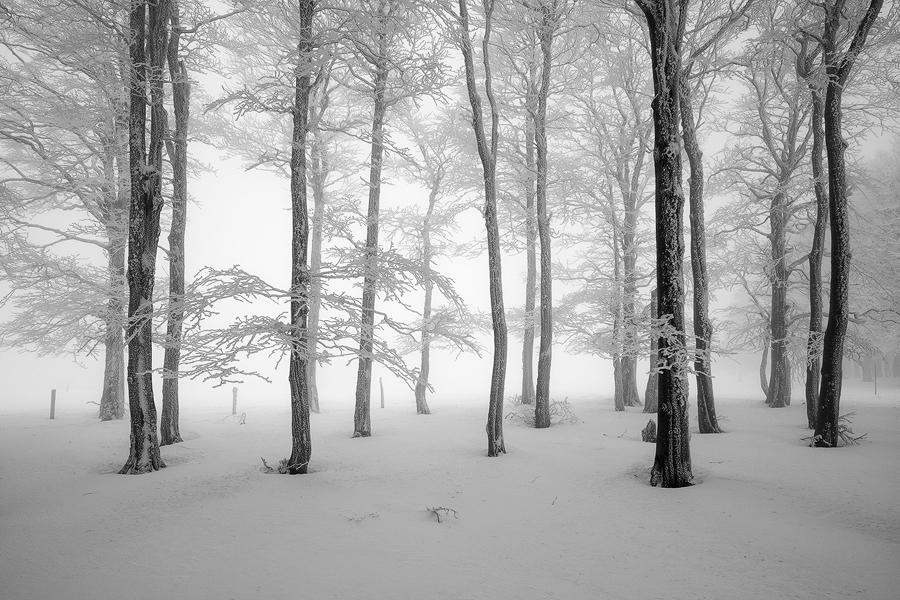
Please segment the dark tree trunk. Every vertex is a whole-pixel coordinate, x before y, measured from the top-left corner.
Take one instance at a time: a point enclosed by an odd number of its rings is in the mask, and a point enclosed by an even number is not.
[[[769,236],[771,247],[771,299],[770,322],[771,359],[770,380],[768,387],[767,404],[774,408],[780,408],[789,405],[789,383],[790,373],[788,365],[787,301],[788,275],[786,248],[787,209],[786,205],[787,199],[783,192],[777,190],[772,196],[769,218],[771,230]]]
[[[127,333],[129,341],[128,369],[127,373],[131,427],[129,456],[119,474],[139,474],[157,470],[165,466],[160,454],[157,430],[157,417],[152,386],[152,307],[157,248],[160,232],[160,216],[163,204],[161,189],[162,148],[164,143],[165,123],[162,77],[166,48],[169,7],[167,0],[160,0],[155,3],[133,0],[130,13],[131,44],[130,49],[131,70],[129,136],[129,148],[131,183],[131,198],[129,218],[128,278],[129,292]],[[147,102],[145,92],[150,89],[150,136],[149,149],[146,144]]]
[[[684,320],[684,288],[682,268],[684,249],[682,226],[684,198],[682,188],[681,146],[679,132],[679,96],[681,23],[684,19],[687,0],[635,0],[647,18],[650,42],[655,95],[652,102],[654,125],[654,160],[656,183],[656,227],[658,311],[673,330],[671,334],[660,338],[660,361],[664,367],[659,377],[658,433],[655,458],[651,473],[651,485],[666,487],[690,486],[692,477],[689,438],[687,373],[682,357],[685,351]]]
[[[432,313],[433,285],[431,263],[433,259],[431,240],[431,232],[433,212],[437,199],[438,190],[437,186],[433,185],[429,195],[429,203],[422,230],[422,259],[425,294],[423,309],[421,340],[420,374],[414,390],[417,414],[431,414],[426,397],[430,371],[431,317]]]
[[[804,44],[804,51],[798,58],[798,72],[807,80],[811,94],[812,106],[810,125],[813,139],[811,159],[816,203],[816,216],[812,246],[809,255],[809,293],[810,311],[809,330],[807,344],[807,359],[805,391],[808,427],[815,430],[816,422],[816,411],[821,368],[822,307],[822,260],[824,253],[824,242],[827,228],[828,198],[823,170],[824,135],[823,126],[824,109],[822,95],[817,83],[812,80],[812,59],[807,57]]]
[[[651,319],[650,344],[650,370],[645,390],[644,403],[644,413],[656,413],[658,410],[658,374],[656,370],[659,359],[658,348],[659,336],[654,333],[653,329],[658,318],[657,305],[657,288],[652,288],[651,293],[650,307]]]
[[[820,391],[817,406],[817,415],[814,439],[817,447],[836,447],[839,439],[839,426],[843,349],[848,318],[850,261],[851,257],[844,150],[846,145],[842,135],[842,94],[854,63],[883,4],[883,0],[872,0],[845,53],[839,47],[843,2],[825,2],[825,24],[823,40],[823,52],[827,78],[824,108],[824,135],[828,166],[830,227],[831,231],[831,274],[829,312],[824,337]]]
[[[371,433],[370,403],[371,399],[372,355],[374,339],[374,322],[376,293],[380,191],[384,146],[384,120],[387,106],[385,97],[389,66],[386,56],[386,34],[383,22],[377,34],[379,55],[373,65],[375,70],[373,85],[374,98],[367,219],[367,227],[365,269],[363,289],[360,340],[353,437],[369,437]]]
[[[522,359],[523,363],[521,403],[530,405],[534,403],[535,391],[533,364],[535,330],[534,325],[534,314],[536,307],[537,262],[536,257],[537,230],[535,208],[535,151],[534,100],[536,93],[533,89],[533,81],[536,76],[536,64],[529,70],[528,93],[525,121],[525,154],[526,176],[525,203],[526,247],[526,274],[525,303],[526,325],[523,337]]]
[[[500,239],[497,217],[496,176],[496,161],[499,138],[499,115],[496,101],[493,94],[489,53],[494,0],[485,0],[485,22],[482,43],[485,91],[490,108],[491,126],[491,137],[489,143],[485,132],[481,99],[477,89],[466,0],[459,0],[459,17],[461,29],[460,43],[464,60],[467,91],[472,113],[472,123],[484,177],[485,201],[483,212],[487,237],[489,286],[493,334],[493,357],[488,417],[486,425],[488,456],[495,457],[506,452],[503,434],[503,408],[507,353],[507,328],[502,288]]]
[[[292,450],[286,466],[289,474],[307,474],[312,451],[309,402],[308,365],[311,350],[307,324],[309,308],[310,278],[308,263],[309,223],[307,196],[307,142],[313,45],[312,23],[314,12],[315,0],[299,0],[299,20],[298,65],[296,70],[291,156],[291,186],[292,226],[290,306],[290,330],[292,340],[289,361],[289,383],[290,389],[292,437]]]
[[[169,246],[169,290],[166,343],[164,354],[164,360],[160,430],[160,445],[167,445],[182,442],[179,426],[179,377],[181,344],[184,315],[185,271],[185,240],[187,201],[187,138],[189,122],[190,85],[185,63],[178,59],[180,40],[179,8],[176,0],[172,0],[171,15],[172,33],[168,47],[167,58],[172,88],[175,124],[174,135],[166,144],[173,172],[172,221],[168,238]]]
[[[689,216],[691,232],[690,252],[693,281],[693,318],[695,341],[695,357],[694,366],[697,383],[697,408],[700,433],[721,433],[716,416],[711,369],[711,354],[712,326],[708,313],[709,298],[706,262],[705,216],[703,195],[704,191],[704,173],[701,150],[697,137],[687,72],[683,72],[681,80],[681,93],[680,102],[682,133],[690,170],[689,187]]]
[[[535,401],[535,428],[546,428],[550,426],[550,384],[553,330],[552,311],[552,272],[550,226],[547,208],[548,150],[546,120],[547,102],[550,91],[550,82],[552,54],[552,43],[558,18],[553,8],[543,3],[541,7],[542,16],[539,34],[542,59],[541,76],[537,112],[535,116],[535,136],[537,177],[536,186],[536,202],[537,226],[540,244],[540,332],[537,379]]]

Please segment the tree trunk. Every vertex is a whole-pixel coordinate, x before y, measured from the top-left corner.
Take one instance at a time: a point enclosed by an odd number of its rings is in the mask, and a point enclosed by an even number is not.
[[[788,358],[787,303],[788,276],[786,246],[787,209],[785,205],[787,198],[783,192],[777,190],[772,197],[769,217],[771,230],[769,236],[771,247],[771,300],[770,321],[771,359],[770,382],[768,387],[767,404],[774,408],[782,408],[790,403],[787,393],[790,374],[787,362]]]
[[[672,329],[671,334],[660,338],[659,349],[663,369],[659,377],[658,433],[655,458],[651,473],[651,486],[680,487],[691,485],[692,477],[689,438],[687,376],[683,358],[685,352],[684,319],[684,289],[682,267],[684,248],[682,226],[684,200],[681,177],[682,169],[679,130],[680,28],[679,23],[683,21],[686,2],[677,3],[673,0],[636,0],[647,19],[650,40],[655,95],[652,104],[654,124],[654,160],[656,184],[656,227],[658,311]]]
[[[824,141],[823,120],[823,102],[821,94],[816,84],[810,81],[809,85],[812,99],[811,125],[813,137],[812,153],[811,157],[816,203],[816,216],[812,246],[809,255],[809,294],[810,310],[809,331],[807,343],[807,361],[805,391],[808,427],[814,430],[816,425],[816,411],[821,368],[822,316],[822,260],[824,253],[824,243],[827,227],[828,199],[823,170],[823,145]]]
[[[162,71],[165,58],[169,9],[167,0],[157,2],[133,1],[130,13],[131,44],[130,49],[131,70],[130,81],[129,150],[131,182],[131,200],[129,218],[128,278],[129,292],[127,332],[129,341],[128,369],[127,373],[131,427],[129,456],[119,474],[139,474],[157,470],[165,466],[160,454],[157,430],[157,418],[152,386],[152,306],[157,248],[160,231],[160,216],[163,204],[161,189],[162,148],[165,129],[165,114],[163,103]],[[145,95],[148,88],[150,92],[150,137],[149,150],[146,145],[147,100]]]
[[[433,326],[431,322],[432,311],[433,289],[432,271],[431,264],[433,257],[431,242],[431,224],[438,193],[438,187],[434,185],[430,191],[428,209],[423,223],[422,236],[422,259],[425,294],[422,319],[420,373],[414,390],[417,414],[431,414],[426,398],[430,369],[430,354],[431,332]]]
[[[189,122],[190,85],[184,61],[179,61],[178,56],[180,37],[179,10],[177,0],[172,0],[171,13],[172,34],[168,47],[167,57],[172,88],[175,127],[173,139],[166,142],[173,173],[172,221],[168,238],[169,246],[169,291],[166,342],[164,357],[161,418],[160,425],[160,445],[167,445],[182,442],[179,426],[179,375],[181,344],[184,315],[185,271],[185,240],[187,201],[187,137]]]
[[[769,402],[769,387],[767,375],[767,371],[769,350],[769,344],[767,340],[763,347],[759,369],[759,380],[762,391],[767,403]]]
[[[104,370],[104,381],[99,413],[101,421],[124,418],[124,395],[125,375],[123,326],[125,322],[125,257],[127,241],[127,231],[123,237],[118,227],[111,227],[110,244],[107,251],[110,292],[105,321],[106,334],[104,342],[105,361]]]
[[[310,355],[307,370],[310,410],[316,413],[320,412],[317,384],[317,366],[316,351],[318,343],[322,287],[320,273],[322,261],[322,250],[324,215],[326,200],[325,184],[328,171],[328,165],[321,133],[315,130],[311,141],[310,156],[312,161],[311,184],[315,204],[312,220],[312,231],[310,245],[310,296],[307,333],[310,347]],[[321,117],[324,107],[319,107],[316,121]]]
[[[656,371],[659,359],[658,348],[658,344],[659,336],[654,333],[653,329],[658,318],[657,305],[657,288],[652,288],[651,293],[650,307],[651,317],[650,346],[650,370],[645,390],[643,413],[656,413],[658,410],[658,372]]]
[[[694,366],[697,383],[697,405],[699,429],[700,433],[721,433],[716,416],[711,369],[711,354],[712,326],[708,313],[709,298],[706,262],[705,215],[704,206],[704,172],[701,151],[697,136],[687,72],[683,72],[681,79],[681,93],[680,102],[682,133],[690,170],[689,187],[689,216],[691,232],[691,262],[694,294],[693,299],[693,317],[695,340],[695,359]]]
[[[379,55],[373,82],[374,98],[367,219],[367,228],[360,339],[353,437],[369,437],[371,433],[370,403],[371,397],[372,355],[374,339],[374,322],[376,293],[380,191],[384,144],[384,120],[387,106],[385,96],[389,67],[386,57],[386,33],[380,30],[377,34],[379,49]]]
[[[488,258],[488,274],[493,335],[493,356],[488,417],[486,425],[488,456],[495,457],[506,452],[503,434],[503,408],[507,353],[507,328],[502,288],[500,237],[497,216],[496,179],[496,161],[499,138],[499,114],[492,87],[489,53],[494,0],[484,0],[485,20],[482,42],[485,90],[490,108],[491,126],[490,146],[485,133],[481,99],[477,89],[466,0],[459,0],[459,17],[461,29],[460,43],[464,60],[466,84],[472,115],[473,128],[484,177],[485,201],[483,212],[486,227]]]
[[[527,264],[526,269],[525,306],[526,324],[523,337],[522,359],[523,363],[521,402],[528,405],[534,404],[535,388],[533,366],[534,344],[535,333],[534,328],[534,314],[536,306],[537,261],[536,256],[537,230],[535,208],[535,135],[534,116],[536,109],[534,102],[533,80],[536,76],[536,64],[529,69],[528,94],[525,121],[525,155],[526,177],[525,195],[526,255]]]
[[[552,272],[550,227],[547,209],[548,149],[546,121],[547,102],[550,91],[550,83],[553,37],[558,17],[553,9],[546,4],[541,4],[542,17],[539,35],[542,58],[541,80],[538,98],[538,109],[535,117],[536,175],[536,202],[537,226],[540,244],[540,331],[538,367],[535,402],[535,428],[546,428],[550,426],[550,384],[553,330],[552,311]]]
[[[834,447],[838,444],[843,350],[849,310],[849,278],[851,257],[844,150],[846,145],[842,135],[842,94],[853,65],[882,6],[884,0],[872,0],[850,43],[849,49],[845,52],[838,48],[843,2],[824,2],[825,24],[823,40],[823,54],[827,77],[824,111],[824,135],[828,166],[830,223],[831,229],[831,275],[829,312],[824,337],[824,347],[822,359],[821,384],[817,407],[817,415],[814,439],[816,447]]]
[[[617,219],[613,211],[612,219],[613,223],[613,278],[616,292],[614,297],[612,330],[613,348],[614,402],[615,411],[625,411],[625,404],[622,371],[623,336],[622,315],[622,298],[619,292],[622,286],[620,249],[619,242],[619,229]]]
[[[308,264],[309,222],[307,195],[307,142],[313,44],[312,26],[315,0],[299,0],[299,19],[298,64],[296,71],[291,155],[291,186],[292,226],[290,306],[290,330],[292,340],[289,361],[289,376],[292,435],[292,450],[286,466],[289,474],[307,474],[312,451],[309,402],[308,365],[311,350],[307,324],[309,305],[310,277]]]

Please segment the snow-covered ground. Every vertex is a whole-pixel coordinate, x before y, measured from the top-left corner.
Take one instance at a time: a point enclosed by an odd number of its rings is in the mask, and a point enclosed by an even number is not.
[[[897,381],[881,380],[879,397],[858,383],[845,385],[843,412],[855,411],[854,431],[869,434],[859,445],[831,451],[807,448],[803,403],[775,411],[756,399],[718,398],[718,409],[728,434],[691,437],[696,486],[679,490],[652,489],[646,481],[655,446],[639,441],[648,417],[636,409],[615,413],[608,398],[569,399],[581,422],[538,431],[506,421],[507,455],[493,459],[485,457],[486,402],[432,400],[432,416],[415,416],[411,398],[398,398],[383,409],[373,407],[373,438],[351,440],[352,406],[324,406],[323,414],[313,416],[313,473],[301,477],[263,473],[261,457],[274,464],[290,452],[289,409],[245,405],[246,424],[230,416],[230,402],[216,407],[183,401],[181,427],[186,442],[162,450],[167,469],[143,476],[115,476],[127,455],[128,421],[99,423],[92,408],[60,408],[51,422],[45,410],[0,412],[0,596],[3,600],[236,599],[656,599],[900,598],[900,392]],[[453,509],[439,522],[427,507]]]

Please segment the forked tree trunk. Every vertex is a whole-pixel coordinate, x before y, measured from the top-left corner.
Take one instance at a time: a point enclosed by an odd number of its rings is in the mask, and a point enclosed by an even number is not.
[[[706,257],[705,216],[703,195],[704,191],[704,173],[701,150],[697,137],[687,72],[682,72],[680,102],[682,133],[690,170],[689,187],[689,216],[691,231],[691,262],[693,282],[693,319],[695,339],[695,357],[694,366],[697,383],[697,408],[700,433],[721,433],[716,416],[711,368],[711,354],[712,327],[708,313],[709,296]]]
[[[182,442],[179,425],[179,378],[181,343],[184,315],[185,271],[185,240],[187,201],[187,137],[189,122],[190,85],[185,63],[178,59],[180,40],[179,6],[176,0],[171,0],[171,14],[172,34],[168,44],[167,58],[172,88],[175,125],[174,134],[166,145],[173,173],[172,218],[169,236],[169,297],[168,302],[166,344],[164,354],[162,398],[162,409],[160,425],[160,445],[167,445]]]
[[[312,451],[309,402],[308,365],[311,350],[307,324],[309,305],[310,281],[308,260],[309,222],[307,195],[307,139],[309,116],[309,100],[311,84],[312,55],[314,51],[312,26],[315,0],[299,0],[298,45],[298,64],[296,70],[290,171],[292,219],[290,324],[291,344],[288,375],[290,390],[291,412],[292,450],[286,466],[289,474],[307,474]]]
[[[827,80],[824,108],[824,134],[828,165],[830,222],[831,228],[831,276],[828,320],[825,328],[820,391],[818,400],[816,425],[814,438],[817,447],[834,447],[838,444],[843,351],[844,341],[849,314],[849,281],[851,249],[849,239],[849,227],[844,149],[846,145],[842,135],[842,95],[854,63],[864,45],[869,32],[882,7],[883,0],[871,0],[846,52],[838,47],[842,37],[843,1],[824,3],[825,21],[823,49]]]
[[[685,350],[684,327],[684,292],[682,266],[684,251],[682,225],[684,200],[681,177],[682,171],[679,120],[680,39],[686,0],[635,0],[647,18],[655,94],[652,104],[654,124],[654,160],[656,183],[656,222],[657,278],[659,313],[674,330],[671,334],[660,338],[660,357],[664,367],[659,378],[658,433],[655,458],[651,473],[651,485],[666,487],[690,486],[692,477],[689,438],[687,373],[681,357]]]
[[[542,16],[538,35],[541,49],[542,63],[537,112],[535,116],[536,178],[536,206],[538,235],[540,240],[540,333],[535,404],[535,428],[546,428],[550,426],[550,383],[552,352],[553,324],[552,317],[552,272],[550,226],[547,208],[548,167],[547,116],[547,103],[550,91],[550,79],[552,63],[552,44],[559,18],[555,8],[543,2],[540,6]]]
[[[131,200],[129,218],[128,278],[129,292],[127,331],[129,342],[128,368],[127,372],[131,427],[129,456],[119,474],[139,474],[157,470],[165,466],[160,454],[157,430],[157,417],[152,386],[152,308],[157,248],[160,232],[160,216],[163,204],[161,189],[162,179],[162,151],[165,128],[165,113],[163,105],[162,71],[165,58],[169,9],[167,0],[159,0],[156,4],[145,1],[132,1],[129,20],[131,36],[130,55],[131,64],[130,89],[129,150],[131,182]],[[147,101],[145,92],[150,89],[150,144],[146,146]]]
[[[492,31],[492,16],[495,0],[484,0],[485,20],[482,41],[485,92],[489,103],[491,123],[491,137],[489,143],[485,132],[481,99],[477,88],[466,0],[459,0],[460,42],[464,62],[467,91],[472,113],[472,123],[484,177],[485,201],[483,212],[486,230],[488,255],[488,274],[493,335],[493,356],[488,415],[486,427],[488,456],[495,457],[506,452],[503,434],[503,408],[507,353],[507,328],[502,288],[500,237],[497,216],[496,179],[496,161],[499,138],[499,114],[492,87],[492,77],[489,57],[490,39]]]
[[[659,358],[658,351],[658,343],[659,337],[654,333],[653,329],[658,318],[657,305],[657,288],[652,288],[651,293],[650,307],[651,319],[650,344],[650,370],[645,390],[643,413],[656,413],[658,410],[658,373],[656,370]]]
[[[818,84],[813,79],[812,57],[807,54],[807,44],[804,40],[801,52],[798,56],[798,72],[807,82],[810,92],[812,104],[810,120],[813,141],[811,155],[811,162],[816,203],[816,214],[812,246],[808,257],[809,267],[809,295],[810,311],[809,330],[807,342],[807,358],[805,388],[806,408],[809,429],[815,429],[821,366],[822,336],[822,291],[823,287],[822,272],[822,260],[824,253],[824,242],[827,228],[828,198],[823,170],[824,135],[823,126],[824,111],[822,94]]]
[[[377,276],[379,212],[382,166],[384,149],[384,120],[387,106],[385,94],[389,72],[389,64],[386,54],[387,35],[384,29],[384,19],[379,19],[379,29],[376,33],[378,52],[374,65],[375,71],[373,83],[374,99],[370,161],[365,259],[357,382],[356,387],[353,437],[369,437],[371,433],[371,417],[370,413],[371,395],[372,360]]]

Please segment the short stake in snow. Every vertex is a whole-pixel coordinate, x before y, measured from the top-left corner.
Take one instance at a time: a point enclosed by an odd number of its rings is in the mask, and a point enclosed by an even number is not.
[[[236,416],[237,400],[238,389],[237,387],[233,387],[233,407],[232,414]]]
[[[51,420],[55,419],[55,414],[56,394],[56,390],[52,389],[51,393],[50,412],[50,418]]]

